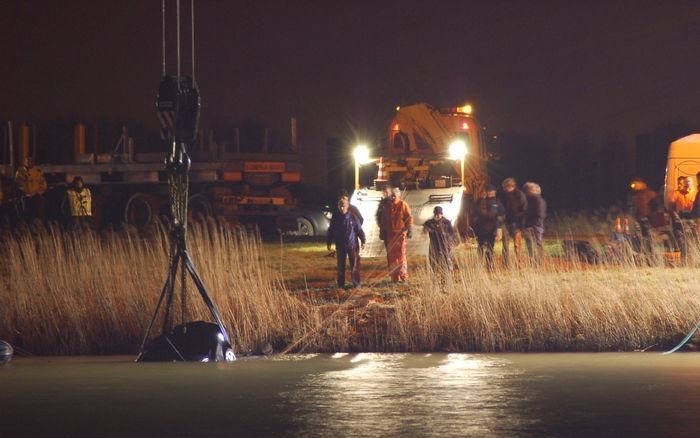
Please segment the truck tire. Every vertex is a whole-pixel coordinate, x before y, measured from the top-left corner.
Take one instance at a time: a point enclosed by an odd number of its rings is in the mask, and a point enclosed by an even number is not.
[[[153,220],[153,208],[149,199],[149,195],[142,193],[136,193],[130,197],[126,203],[124,210],[124,219],[125,223],[135,226],[140,229],[143,229],[149,226]]]
[[[190,196],[188,202],[188,212],[189,220],[198,220],[202,218],[207,218],[212,216],[212,208],[211,203],[207,196],[203,194],[197,194]]]
[[[297,217],[297,231],[296,235],[300,236],[311,237],[315,235],[314,227],[310,220],[304,217]]]

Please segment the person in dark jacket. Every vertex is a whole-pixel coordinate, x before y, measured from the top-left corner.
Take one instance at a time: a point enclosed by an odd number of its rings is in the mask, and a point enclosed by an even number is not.
[[[349,203],[350,196],[347,190],[341,188],[337,195],[337,201],[341,202],[340,201],[344,199],[348,201],[349,205],[349,212],[355,215],[359,221],[360,225],[364,225],[363,224],[364,219],[359,209],[355,206]]]
[[[360,249],[364,248],[366,239],[358,217],[349,211],[350,204],[347,199],[343,199],[338,202],[338,211],[333,214],[330,224],[327,236],[327,247],[330,252],[332,248],[331,245],[335,243],[337,259],[337,283],[339,288],[345,288],[345,271],[346,259],[348,259],[350,268],[353,287],[360,287],[361,283],[360,274]]]
[[[525,222],[525,215],[528,205],[525,194],[517,188],[517,183],[515,179],[511,178],[507,178],[502,183],[501,201],[505,209],[505,227],[507,232],[503,232],[503,256],[506,266],[509,262],[509,243],[512,238],[516,262],[519,262],[522,249],[522,232]]]
[[[631,202],[635,218],[640,227],[642,238],[642,250],[647,254],[651,254],[653,246],[651,233],[652,225],[652,216],[658,208],[657,193],[650,189],[644,181],[638,178],[634,178],[630,185],[632,191]]]
[[[382,228],[381,220],[384,211],[387,205],[391,200],[390,198],[392,189],[390,186],[385,186],[382,193],[382,197],[379,203],[375,216],[377,226],[380,231],[380,240],[385,241],[386,239],[386,232]]]
[[[544,221],[546,217],[546,203],[541,194],[541,188],[538,183],[530,182],[526,182],[522,187],[527,199],[527,209],[525,215],[525,238],[529,256],[538,262],[542,262],[544,258],[543,233],[544,233]]]
[[[453,266],[452,259],[452,251],[457,241],[455,231],[450,221],[443,216],[443,207],[437,206],[434,209],[434,217],[425,222],[423,226],[423,232],[428,234],[429,238],[429,261],[432,272],[442,275],[446,274],[452,271]]]
[[[505,214],[504,206],[496,196],[496,186],[489,184],[485,190],[485,196],[480,199],[475,206],[474,210],[473,221],[475,234],[477,238],[479,255],[485,259],[487,270],[493,270],[493,257],[494,247],[497,235]]]

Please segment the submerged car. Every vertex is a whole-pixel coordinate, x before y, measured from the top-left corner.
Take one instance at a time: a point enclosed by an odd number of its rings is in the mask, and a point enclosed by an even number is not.
[[[285,235],[309,237],[318,236],[326,236],[332,215],[332,211],[329,205],[325,205],[321,207],[312,207],[304,206],[300,207],[294,211],[278,217],[276,222],[279,232]]]

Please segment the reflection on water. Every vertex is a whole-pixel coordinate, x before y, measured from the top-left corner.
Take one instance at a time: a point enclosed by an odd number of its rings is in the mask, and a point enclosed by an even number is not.
[[[303,436],[390,436],[511,435],[516,431],[525,431],[536,419],[522,418],[522,405],[527,402],[527,396],[519,394],[511,382],[522,373],[517,368],[508,366],[508,361],[491,357],[462,354],[411,356],[396,354],[360,353],[349,358],[352,368],[309,376],[291,390],[283,394],[283,402],[294,405],[295,428]]]
[[[225,364],[134,364],[132,358],[19,358],[6,366],[0,366],[0,437],[112,437],[305,436],[314,437],[363,436],[555,436],[699,436],[700,423],[700,354],[692,353],[663,356],[649,353],[623,354],[362,354],[306,355],[243,360]]]

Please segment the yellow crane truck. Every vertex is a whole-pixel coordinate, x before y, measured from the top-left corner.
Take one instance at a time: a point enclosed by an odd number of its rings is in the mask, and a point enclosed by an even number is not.
[[[442,206],[446,218],[456,224],[462,235],[466,235],[469,225],[469,210],[474,201],[482,194],[487,183],[486,154],[482,128],[475,117],[471,105],[447,108],[435,108],[423,102],[396,108],[396,113],[389,126],[386,142],[371,160],[378,164],[379,172],[371,187],[359,187],[354,191],[351,202],[359,208],[366,219],[363,226],[368,242],[362,255],[371,257],[380,256],[384,251],[375,217],[383,189],[387,186],[402,188],[402,198],[411,206],[416,229],[408,243],[408,252],[415,254],[428,254],[428,239],[420,231],[423,223],[432,217],[434,206]],[[362,165],[356,156],[356,168]]]

